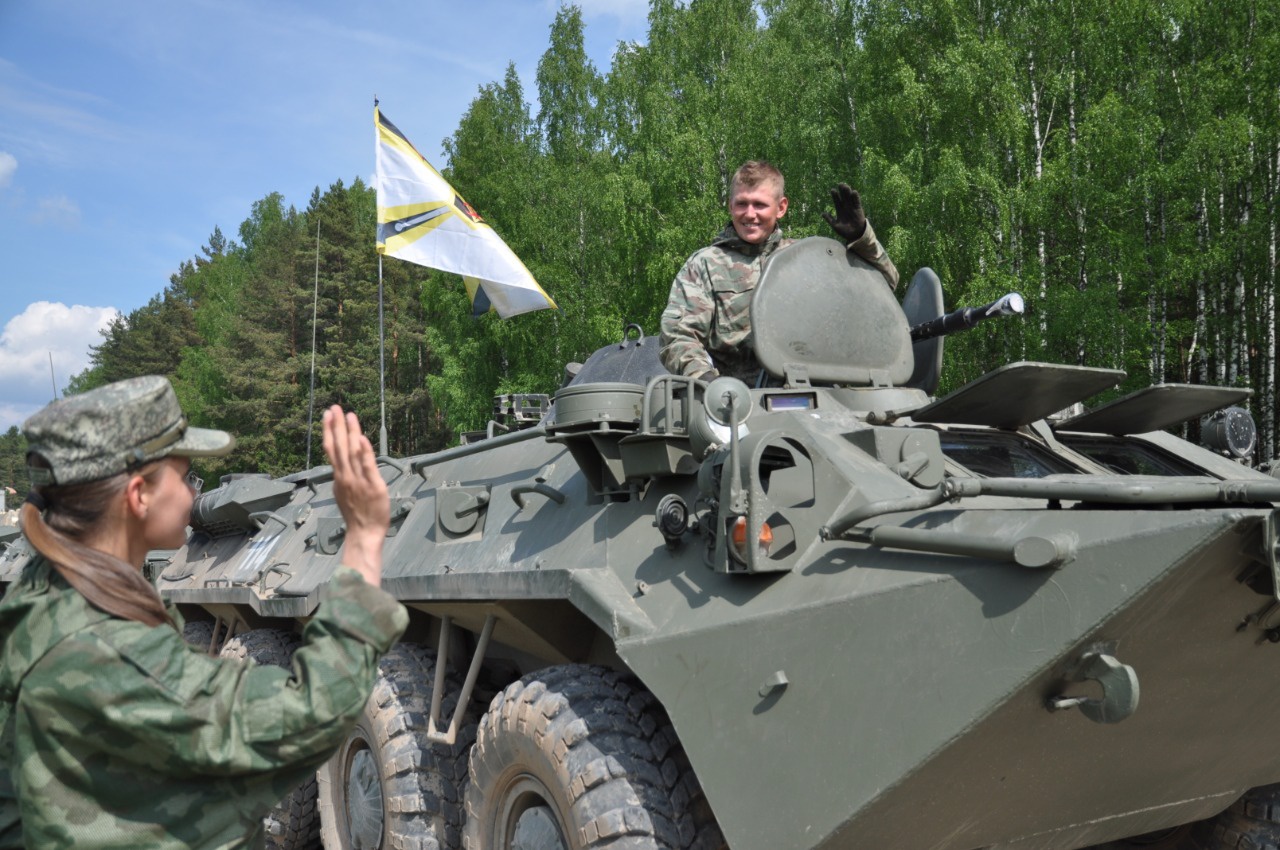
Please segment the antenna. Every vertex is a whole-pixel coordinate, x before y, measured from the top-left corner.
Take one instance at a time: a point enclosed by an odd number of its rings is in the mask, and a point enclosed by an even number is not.
[[[53,400],[58,400],[58,392],[56,384],[56,378],[54,372],[54,368],[52,354],[51,350],[48,352],[50,368],[52,390],[53,392]]]

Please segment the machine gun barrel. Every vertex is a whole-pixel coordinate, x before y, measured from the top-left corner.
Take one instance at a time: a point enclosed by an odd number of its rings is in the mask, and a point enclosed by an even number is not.
[[[910,336],[913,343],[971,328],[981,321],[996,316],[1021,315],[1026,310],[1022,296],[1015,292],[1006,295],[988,304],[977,307],[960,308],[935,319],[910,327]]]

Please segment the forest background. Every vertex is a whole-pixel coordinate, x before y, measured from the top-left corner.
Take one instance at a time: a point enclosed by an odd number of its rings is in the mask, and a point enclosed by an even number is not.
[[[402,456],[440,449],[487,422],[495,394],[555,391],[565,364],[620,338],[629,322],[655,334],[672,279],[684,260],[723,227],[728,178],[744,159],[768,158],[787,174],[788,236],[825,235],[830,187],[844,180],[860,190],[876,228],[906,280],[922,265],[941,274],[949,307],[984,303],[1012,290],[1025,294],[1029,313],[948,338],[942,392],[1011,360],[1042,360],[1124,369],[1129,375],[1116,394],[1163,381],[1252,386],[1261,460],[1275,455],[1277,202],[1280,173],[1280,5],[1236,0],[651,0],[647,42],[619,44],[609,69],[596,69],[585,55],[581,13],[566,5],[556,18],[530,94],[514,71],[480,90],[445,146],[444,174],[524,261],[560,308],[500,321],[494,314],[473,320],[460,278],[391,259],[384,261],[386,409],[390,453]],[[318,421],[308,414],[314,332],[316,410],[335,402],[356,410],[375,438],[379,419],[378,259],[374,249],[375,193],[359,178],[315,190],[303,211],[271,192],[255,203],[233,239],[215,227],[207,245],[145,306],[115,321],[67,393],[147,372],[170,376],[192,423],[236,433],[237,452],[199,467],[207,479],[232,470],[286,474],[310,462],[319,463]],[[0,480],[25,488],[24,440],[16,428],[0,436]],[[412,103],[397,105],[389,117],[411,127]]]

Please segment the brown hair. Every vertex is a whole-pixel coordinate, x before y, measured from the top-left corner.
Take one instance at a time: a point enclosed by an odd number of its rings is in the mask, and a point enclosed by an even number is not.
[[[762,160],[752,160],[743,164],[736,170],[731,179],[729,189],[731,198],[738,187],[754,188],[764,183],[770,183],[776,188],[779,199],[785,195],[785,180],[779,169],[769,162]]]
[[[123,492],[129,479],[136,473],[148,477],[159,470],[160,463],[151,463],[136,471],[78,484],[33,487],[37,500],[44,503],[43,511],[30,501],[23,505],[21,515],[23,533],[32,546],[49,561],[59,574],[94,606],[111,614],[151,626],[163,623],[174,624],[159,595],[138,569],[107,553],[86,545],[80,541],[99,527],[109,504]],[[33,455],[28,461],[34,466],[43,466],[42,459]]]

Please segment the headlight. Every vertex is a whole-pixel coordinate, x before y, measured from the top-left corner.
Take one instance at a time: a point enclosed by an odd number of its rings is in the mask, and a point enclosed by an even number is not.
[[[1257,440],[1257,430],[1253,419],[1249,413],[1236,405],[1212,413],[1202,420],[1202,442],[1209,448],[1240,460],[1247,457],[1253,453]]]

